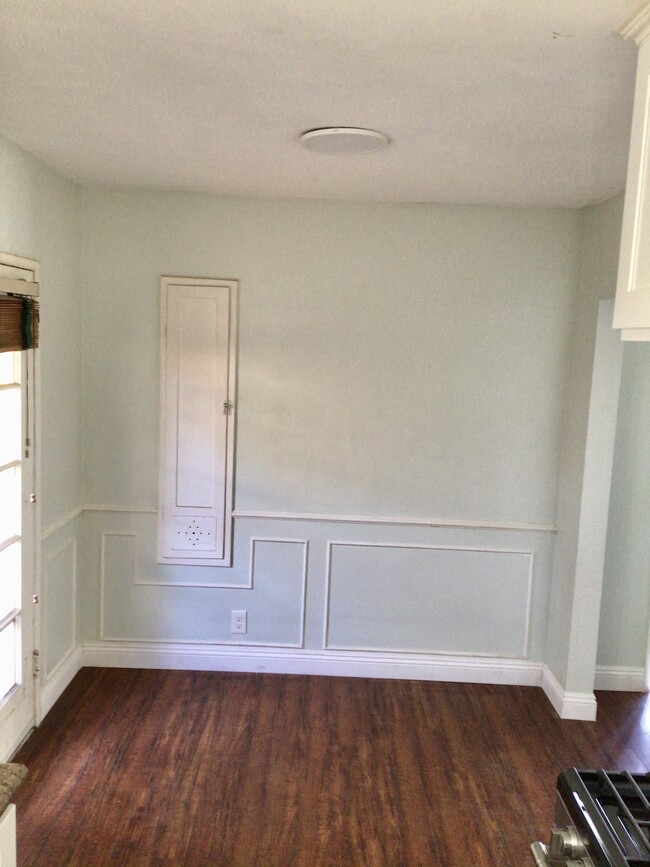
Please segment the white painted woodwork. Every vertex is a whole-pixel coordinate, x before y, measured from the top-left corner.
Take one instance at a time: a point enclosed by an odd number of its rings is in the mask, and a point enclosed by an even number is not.
[[[39,295],[39,287],[38,283],[28,281],[27,279],[20,277],[0,276],[0,293],[6,294],[23,295],[33,297]],[[13,268],[6,269],[10,272],[16,271],[19,273],[25,269]],[[29,270],[28,275],[33,274]]]
[[[624,328],[621,332],[621,336],[624,341],[637,342],[641,342],[650,341],[650,328],[647,328]]]
[[[16,825],[15,806],[11,803],[5,810],[0,819],[0,867],[16,867],[17,863],[16,846]]]
[[[375,524],[405,526],[416,526],[503,531],[508,530],[553,533],[557,533],[557,525],[498,521],[475,521],[443,517],[416,518],[412,517],[377,515],[348,515],[339,513],[319,514],[308,512],[285,512],[255,511],[234,509],[233,518],[334,523],[359,524]],[[98,506],[84,506],[85,509],[102,509]]]
[[[631,136],[616,299],[613,328],[622,329],[622,340],[650,341],[650,44],[647,40],[650,30],[650,5],[647,5],[622,31],[622,35],[635,40],[639,46],[633,118]]]
[[[534,551],[501,548],[357,541],[333,541],[328,544],[324,625],[324,650],[442,653],[467,653],[508,658],[528,658]],[[467,631],[460,634],[458,622],[467,624]]]
[[[163,277],[162,282],[160,506],[159,560],[166,563],[229,566],[231,561],[236,315],[237,281],[227,280]]]
[[[35,723],[40,681],[32,675],[33,650],[37,647],[40,634],[39,606],[33,604],[32,597],[40,593],[40,549],[35,543],[39,529],[39,483],[38,450],[40,439],[36,417],[39,407],[36,397],[40,379],[39,372],[38,351],[31,350],[20,353],[21,377],[22,428],[20,435],[22,439],[20,464],[22,509],[20,532],[20,607],[15,618],[18,656],[15,686],[4,699],[0,707],[0,762],[8,759]],[[0,252],[0,278],[6,278],[10,281],[19,280],[24,288],[28,282],[38,286],[39,262]],[[27,437],[32,441],[28,451],[24,446]]]

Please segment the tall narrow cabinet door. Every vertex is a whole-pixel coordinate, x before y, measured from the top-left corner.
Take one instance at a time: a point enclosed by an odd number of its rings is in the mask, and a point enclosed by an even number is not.
[[[183,278],[162,278],[162,322],[161,399],[162,405],[159,558],[161,562],[203,565],[231,565],[231,545],[234,425],[236,281]]]
[[[622,339],[635,340],[650,340],[650,41],[645,41],[650,34],[650,15],[648,6],[621,32],[626,36],[633,38],[640,44],[637,66],[636,85],[624,209],[619,266],[614,317],[614,327],[622,330]]]

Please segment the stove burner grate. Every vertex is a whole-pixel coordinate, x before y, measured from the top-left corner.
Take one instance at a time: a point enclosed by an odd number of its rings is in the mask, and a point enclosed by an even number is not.
[[[650,864],[650,774],[632,774],[626,771],[616,772],[607,772],[603,770],[572,770],[560,775],[557,788],[563,792],[565,805],[569,806],[566,795],[573,804],[572,814],[577,826],[587,825],[599,841],[600,848],[608,863],[619,867],[639,867]]]

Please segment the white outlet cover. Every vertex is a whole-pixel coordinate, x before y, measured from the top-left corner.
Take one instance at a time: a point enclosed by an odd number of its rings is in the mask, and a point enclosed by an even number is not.
[[[247,610],[231,610],[231,634],[245,634],[247,631]]]

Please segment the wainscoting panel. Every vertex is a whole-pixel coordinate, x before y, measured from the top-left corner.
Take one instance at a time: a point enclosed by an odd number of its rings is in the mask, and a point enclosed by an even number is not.
[[[326,649],[480,654],[517,658],[527,657],[532,585],[533,551],[353,542],[331,542],[328,557],[325,645]]]
[[[57,667],[77,647],[76,611],[77,589],[77,538],[69,537],[44,554],[43,559],[42,591],[43,645],[41,652],[41,666],[46,680],[50,677]]]
[[[116,641],[175,642],[298,648],[303,647],[308,549],[307,540],[286,538],[248,537],[244,556],[238,556],[233,572],[246,578],[239,585],[214,587],[185,583],[175,584],[143,578],[151,566],[148,556],[155,538],[155,521],[148,515],[138,515],[130,523],[140,526],[140,531],[111,529],[99,532],[100,562],[100,640]],[[234,609],[247,611],[247,634],[233,635],[230,630],[230,612]],[[184,568],[190,578],[193,571],[210,567],[178,567],[158,566],[159,571]],[[118,522],[114,516],[110,517],[114,527]],[[222,575],[224,569],[211,568]]]
[[[258,655],[269,648],[271,666],[282,648],[292,648],[291,665],[299,666],[298,657],[310,658],[319,670],[332,665],[350,672],[382,671],[378,676],[403,676],[418,661],[417,670],[440,676],[497,678],[485,659],[514,664],[519,678],[521,663],[543,664],[553,533],[535,529],[434,526],[316,520],[307,517],[239,517],[234,523],[232,568],[156,564],[156,513],[152,510],[94,506],[84,510],[84,542],[80,549],[80,569],[85,576],[80,595],[82,645],[100,642],[103,647],[151,647],[159,655],[163,647],[183,647],[185,664],[210,656],[209,664],[217,666],[224,649],[224,665],[239,648]],[[241,636],[230,632],[230,611],[246,610],[249,630]],[[481,661],[479,667],[458,664],[461,659]]]

